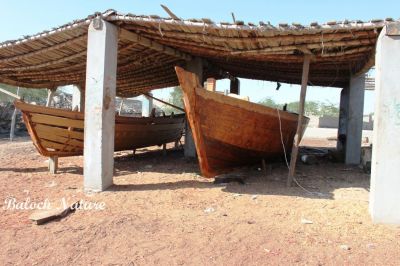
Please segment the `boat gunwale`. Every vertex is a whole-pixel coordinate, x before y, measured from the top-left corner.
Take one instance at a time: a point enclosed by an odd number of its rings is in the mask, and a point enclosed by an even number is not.
[[[84,121],[84,113],[82,112],[75,111],[50,107],[42,106],[26,103],[20,100],[15,100],[14,103],[15,107],[23,112],[30,113],[35,113],[47,115],[51,116],[62,117],[71,119],[76,120],[80,120]],[[139,122],[146,123],[166,124],[175,123],[184,123],[181,120],[185,118],[185,114],[177,114],[173,116],[157,117],[132,117],[115,115],[115,123],[126,123],[126,124]]]
[[[258,113],[262,115],[270,115],[275,117],[279,116],[277,114],[278,111],[281,119],[284,119],[297,122],[299,114],[278,109],[248,101],[222,94],[209,91],[204,88],[200,87],[196,87],[195,90],[196,94],[208,100],[213,100],[219,102],[223,104],[227,104],[235,107],[242,108],[246,109],[246,111],[250,111]],[[303,119],[309,120],[309,117],[305,116],[304,115]]]

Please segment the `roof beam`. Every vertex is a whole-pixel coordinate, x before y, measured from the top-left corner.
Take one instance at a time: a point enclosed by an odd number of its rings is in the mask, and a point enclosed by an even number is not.
[[[156,51],[188,61],[192,59],[191,55],[180,51],[168,46],[163,45],[148,38],[142,36],[136,33],[120,28],[119,34],[119,38],[137,43],[143,46]]]

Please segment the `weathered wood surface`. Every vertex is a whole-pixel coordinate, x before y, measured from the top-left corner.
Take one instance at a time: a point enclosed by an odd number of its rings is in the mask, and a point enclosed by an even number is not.
[[[287,182],[287,186],[291,186],[295,173],[295,168],[297,160],[298,153],[298,149],[305,129],[303,128],[304,112],[306,93],[308,80],[309,70],[311,55],[307,54],[304,57],[302,77],[302,81],[300,97],[299,106],[299,113],[297,127],[292,150],[288,177]]]
[[[49,157],[57,156],[61,157],[79,155],[83,155],[84,139],[84,113],[45,107],[28,104],[21,101],[15,101],[15,106],[22,111],[24,120],[33,143],[41,155]],[[172,117],[141,118],[137,117],[126,117],[116,116],[115,125],[115,151],[126,150],[130,150],[155,145],[161,145],[165,143],[174,142],[181,138],[184,127],[184,123],[185,119],[184,115],[176,115]]]
[[[236,167],[248,164],[258,163],[263,159],[280,157],[284,154],[279,127],[279,116],[282,124],[282,135],[285,148],[288,152],[292,147],[294,137],[296,132],[298,115],[216,93],[208,91],[201,87],[196,75],[176,66],[177,75],[184,93],[184,100],[187,116],[192,129],[202,175],[206,177],[212,177],[229,171]],[[305,117],[303,121],[305,129],[309,119]]]

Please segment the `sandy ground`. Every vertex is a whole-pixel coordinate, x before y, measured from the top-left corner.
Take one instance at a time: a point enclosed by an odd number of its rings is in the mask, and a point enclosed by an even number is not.
[[[189,264],[247,265],[286,264],[313,265],[395,265],[400,263],[400,227],[372,224],[368,211],[369,176],[359,169],[324,161],[312,166],[299,164],[297,175],[298,181],[308,192],[299,187],[285,188],[287,169],[282,163],[272,164],[272,170],[266,176],[255,167],[246,169],[237,174],[246,177],[245,185],[234,183],[216,185],[210,180],[199,176],[197,162],[184,159],[181,151],[170,150],[165,158],[159,150],[148,151],[142,150],[133,158],[130,152],[116,153],[114,185],[108,192],[90,195],[83,194],[82,157],[60,158],[60,174],[52,175],[47,172],[46,158],[39,156],[30,141],[20,137],[17,142],[0,141],[0,265],[52,264],[107,265],[178,265]],[[12,197],[21,202],[28,198],[32,201],[39,202],[49,199],[53,204],[60,204],[63,198],[68,202],[78,199],[105,204],[105,210],[78,210],[64,218],[38,226],[27,219],[33,210],[8,210],[5,201]],[[325,139],[316,144],[334,145]],[[308,144],[316,143],[308,139]]]

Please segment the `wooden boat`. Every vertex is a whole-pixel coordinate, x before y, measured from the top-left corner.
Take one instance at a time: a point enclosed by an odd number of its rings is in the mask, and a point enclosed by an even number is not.
[[[176,71],[184,96],[185,109],[193,135],[202,175],[206,177],[211,177],[228,172],[236,167],[259,162],[263,159],[269,159],[284,155],[283,145],[287,153],[290,153],[297,127],[298,115],[296,114],[264,106],[214,92],[202,88],[196,75],[176,66]],[[304,117],[301,138],[310,119]]]
[[[40,106],[30,104],[17,100],[14,103],[16,107],[22,111],[23,118],[33,143],[41,155],[49,157],[56,156],[61,157],[79,155],[83,155],[84,141],[84,113]],[[174,116],[162,117],[132,117],[116,116],[115,121],[115,151],[130,150],[155,145],[162,145],[162,144],[176,141],[180,139],[184,129],[185,117],[183,114]]]

